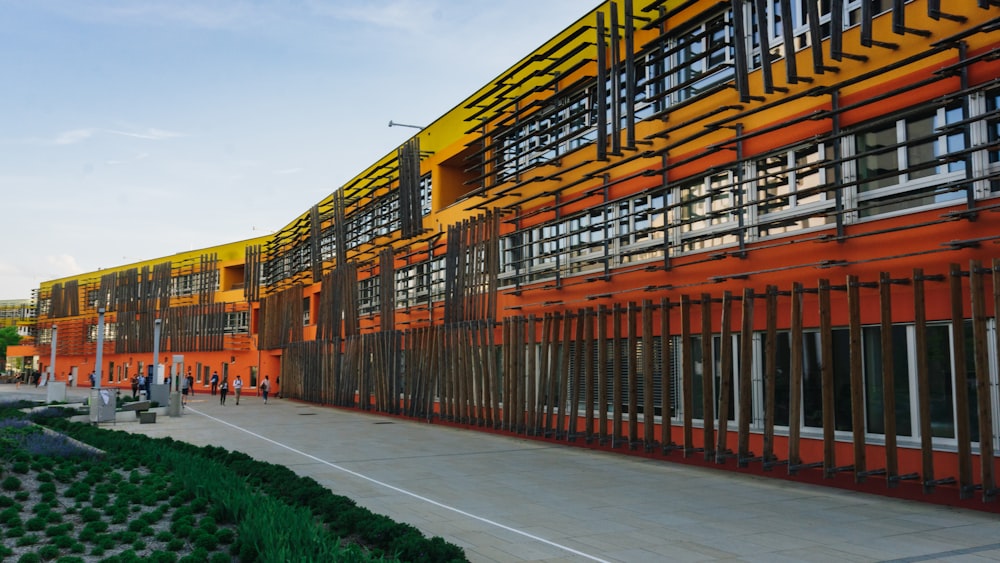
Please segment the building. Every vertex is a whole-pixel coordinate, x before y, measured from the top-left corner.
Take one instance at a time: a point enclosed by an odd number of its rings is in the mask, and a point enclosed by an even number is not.
[[[931,1],[635,0],[603,3],[270,237],[234,246],[230,279],[248,284],[224,306],[251,313],[245,349],[232,336],[202,361],[199,373],[231,356],[242,367],[261,354],[279,376],[283,395],[307,401],[372,410],[567,443],[997,510],[996,452],[1000,445],[998,366],[1000,302],[1000,5],[994,0]],[[44,350],[50,320],[91,341],[93,310],[66,310],[67,296],[105,304],[121,281],[92,278],[44,284],[39,295],[39,343]],[[204,253],[171,262],[169,280],[190,276],[195,295],[206,296]],[[180,297],[148,314],[202,317],[218,297]],[[167,336],[163,350],[174,350],[196,327]],[[135,284],[167,284],[153,265]],[[115,346],[127,335],[118,312]],[[150,341],[140,339],[133,352],[148,354]],[[107,376],[128,375],[119,363]],[[152,315],[135,321],[150,330]]]
[[[244,266],[246,253],[267,240],[263,237],[179,254],[159,259],[125,265],[43,283],[38,291],[38,319],[34,352],[36,369],[70,385],[90,385],[88,378],[91,373],[101,376],[102,385],[128,387],[131,376],[141,373],[151,374],[154,361],[162,366],[162,373],[192,373],[198,388],[207,388],[212,373],[240,375],[255,383],[259,371],[277,370],[277,361],[269,354],[260,353],[250,329],[250,312]],[[98,341],[103,361],[98,365]]]

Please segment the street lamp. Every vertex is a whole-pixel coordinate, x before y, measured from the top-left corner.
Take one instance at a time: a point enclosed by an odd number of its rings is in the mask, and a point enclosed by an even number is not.
[[[53,323],[51,330],[51,353],[49,371],[50,369],[49,380],[54,380],[55,378],[56,351],[57,347],[57,326]]]

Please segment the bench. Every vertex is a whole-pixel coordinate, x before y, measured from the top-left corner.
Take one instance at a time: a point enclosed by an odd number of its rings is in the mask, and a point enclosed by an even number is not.
[[[155,413],[147,413],[151,407],[150,401],[135,401],[133,402],[126,403],[121,406],[123,411],[134,411],[136,414],[136,418],[140,420],[141,423],[147,423],[143,418],[143,414],[151,414],[152,418],[148,422],[155,422]]]

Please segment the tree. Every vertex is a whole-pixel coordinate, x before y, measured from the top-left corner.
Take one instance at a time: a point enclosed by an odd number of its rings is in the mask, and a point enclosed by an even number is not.
[[[4,360],[0,362],[0,369],[6,363],[7,347],[11,345],[16,345],[20,342],[21,337],[17,332],[17,328],[12,326],[0,328],[0,359]]]

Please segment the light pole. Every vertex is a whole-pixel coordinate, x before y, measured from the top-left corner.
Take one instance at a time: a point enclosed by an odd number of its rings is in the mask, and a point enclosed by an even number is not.
[[[151,377],[155,378],[158,372],[158,360],[161,324],[161,319],[155,319],[154,322],[153,351],[153,360],[152,364],[153,368]]]
[[[102,306],[98,311],[97,340],[95,374],[94,388],[99,389],[101,388],[103,353],[103,348],[105,333],[105,327],[104,320],[105,310]]]
[[[55,380],[55,375],[56,354],[57,346],[57,326],[53,323],[51,330],[51,351],[49,371],[49,380]]]

